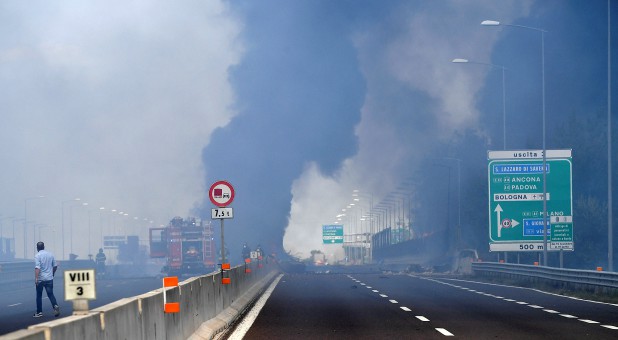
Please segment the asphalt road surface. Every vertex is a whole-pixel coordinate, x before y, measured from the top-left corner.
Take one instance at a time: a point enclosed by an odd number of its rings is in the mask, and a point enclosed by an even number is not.
[[[258,315],[253,322],[245,320],[250,326],[243,339],[441,339],[448,337],[473,339],[618,339],[618,306],[574,299],[533,290],[451,279],[420,277],[404,275],[358,274],[290,274],[282,277],[259,313],[254,310],[248,313]],[[230,332],[229,338],[244,337]]]
[[[43,291],[43,317],[37,318],[32,317],[36,310],[36,294],[33,280],[31,285],[26,285],[22,288],[9,291],[5,290],[0,291],[0,336],[32,325],[49,321],[54,319],[52,307],[45,291]],[[162,287],[161,278],[152,278],[130,279],[120,279],[116,280],[104,279],[96,281],[97,299],[89,302],[90,309],[105,305],[123,298],[136,296]],[[61,309],[61,318],[72,314],[72,301],[64,301],[64,284],[61,278],[57,277],[54,281],[54,294]]]

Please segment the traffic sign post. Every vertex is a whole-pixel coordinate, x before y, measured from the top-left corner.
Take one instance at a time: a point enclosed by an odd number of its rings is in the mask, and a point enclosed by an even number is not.
[[[95,283],[96,275],[94,269],[90,269],[86,270],[68,270],[64,272],[64,279],[65,301],[73,301],[73,315],[81,315],[89,313],[89,307],[88,300],[92,300],[96,299],[96,287]]]
[[[224,268],[230,268],[229,264],[226,264],[225,253],[224,230],[224,219],[229,219],[233,218],[233,212],[232,208],[227,208],[227,206],[231,204],[235,197],[235,191],[232,185],[226,181],[217,181],[210,186],[209,193],[209,197],[211,201],[217,208],[212,209],[211,215],[213,219],[220,219],[221,233],[221,261],[222,283],[225,284],[230,284],[230,278],[225,276],[226,272]]]
[[[490,251],[543,251],[544,230],[543,205],[544,198],[543,183],[543,150],[526,150],[524,151],[488,151],[489,225],[489,239]],[[571,150],[546,150],[546,188],[547,216],[544,221],[547,225],[547,250],[573,250],[572,201],[572,165]]]

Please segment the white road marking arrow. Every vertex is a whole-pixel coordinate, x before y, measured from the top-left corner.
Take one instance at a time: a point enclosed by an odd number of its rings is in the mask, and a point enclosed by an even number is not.
[[[494,210],[496,212],[497,216],[497,228],[498,232],[496,236],[501,237],[501,231],[502,227],[501,222],[501,213],[503,210],[500,205],[499,203]]]

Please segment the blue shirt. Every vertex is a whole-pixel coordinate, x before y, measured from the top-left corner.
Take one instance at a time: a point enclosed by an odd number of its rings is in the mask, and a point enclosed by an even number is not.
[[[40,281],[46,281],[53,280],[53,268],[57,266],[53,254],[45,250],[40,250],[35,256],[35,268],[38,268],[40,271],[38,279]]]

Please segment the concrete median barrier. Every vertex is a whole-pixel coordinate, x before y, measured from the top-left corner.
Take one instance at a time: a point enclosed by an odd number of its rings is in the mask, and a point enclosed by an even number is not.
[[[251,273],[245,273],[245,265],[233,268],[228,272],[232,283],[228,285],[221,284],[221,274],[217,273],[191,278],[179,283],[178,287],[168,288],[166,292],[167,302],[180,302],[180,313],[164,313],[163,288],[134,297],[122,299],[110,304],[90,310],[87,315],[73,315],[56,320],[31,326],[26,330],[22,330],[4,335],[2,339],[87,339],[91,340],[116,339],[196,339],[211,338],[232,324],[277,274],[278,268],[276,264],[272,263],[259,268],[255,264],[251,264]]]

